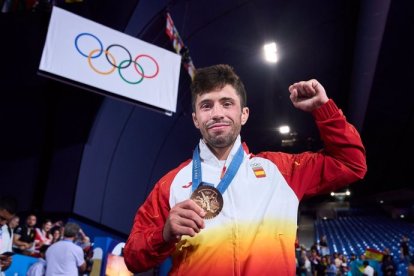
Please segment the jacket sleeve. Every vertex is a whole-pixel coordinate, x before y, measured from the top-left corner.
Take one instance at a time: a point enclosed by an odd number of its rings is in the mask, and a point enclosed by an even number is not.
[[[168,243],[163,240],[163,229],[170,210],[169,202],[170,186],[173,179],[182,166],[170,172],[157,182],[152,191],[141,207],[137,211],[132,228],[124,249],[124,259],[127,266],[130,271],[135,273],[145,271],[162,263],[175,249],[175,243]]]
[[[322,140],[324,144],[324,149],[316,153],[310,152],[306,152],[299,154],[273,153],[263,153],[267,158],[272,160],[278,167],[284,177],[300,200],[305,195],[309,196],[335,190],[352,183],[363,178],[367,170],[365,152],[365,150],[358,132],[346,119],[342,112],[331,99],[327,103],[312,112]]]

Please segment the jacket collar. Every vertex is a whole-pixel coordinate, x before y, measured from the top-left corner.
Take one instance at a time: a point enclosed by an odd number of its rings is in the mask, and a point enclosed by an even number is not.
[[[211,151],[206,144],[203,139],[200,139],[199,145],[201,161],[210,165],[219,167],[223,166],[223,161],[218,160],[217,158]],[[241,143],[241,139],[240,134],[236,139],[236,140],[226,161],[225,162],[226,164],[230,164],[239,147]]]

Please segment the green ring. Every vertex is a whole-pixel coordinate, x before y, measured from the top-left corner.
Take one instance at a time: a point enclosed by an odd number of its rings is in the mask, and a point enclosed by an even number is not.
[[[135,82],[130,81],[125,78],[124,77],[121,72],[121,70],[123,63],[128,62],[132,62],[130,61],[132,60],[125,60],[120,63],[118,68],[118,72],[121,78],[126,82],[130,84],[139,84],[144,78],[144,71],[142,67],[136,62],[137,61],[131,61],[134,62],[137,66],[138,65],[142,72],[142,74],[141,79]]]

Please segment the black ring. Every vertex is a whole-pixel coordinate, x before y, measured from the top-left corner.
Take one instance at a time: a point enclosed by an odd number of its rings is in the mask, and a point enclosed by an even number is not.
[[[124,46],[117,44],[110,44],[106,49],[107,52],[105,54],[107,61],[113,66],[117,67],[119,69],[124,69],[130,66],[132,62],[132,57],[130,53]],[[123,48],[127,53],[128,53],[129,57],[127,65],[121,66],[121,67],[117,65],[112,63],[112,62],[108,57],[108,53],[110,48],[116,46]],[[125,59],[122,63],[125,61],[126,61]]]

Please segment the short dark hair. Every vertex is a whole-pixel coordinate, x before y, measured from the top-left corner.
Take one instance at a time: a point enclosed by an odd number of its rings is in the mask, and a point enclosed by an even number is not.
[[[39,253],[45,253],[49,247],[50,246],[45,244],[43,245],[39,248]]]
[[[195,112],[195,103],[197,96],[210,92],[216,89],[220,89],[228,84],[232,86],[236,91],[240,99],[241,105],[242,108],[247,106],[247,97],[245,88],[239,76],[235,73],[234,69],[230,66],[225,64],[220,64],[208,67],[197,69],[191,86],[192,100],[192,107]]]
[[[0,209],[6,210],[9,213],[13,215],[16,213],[17,209],[17,202],[15,198],[11,197],[3,196],[5,197],[0,197]]]
[[[70,223],[69,221],[64,227],[64,237],[70,237],[68,238],[76,237],[80,230],[80,226],[79,225],[75,223]]]

